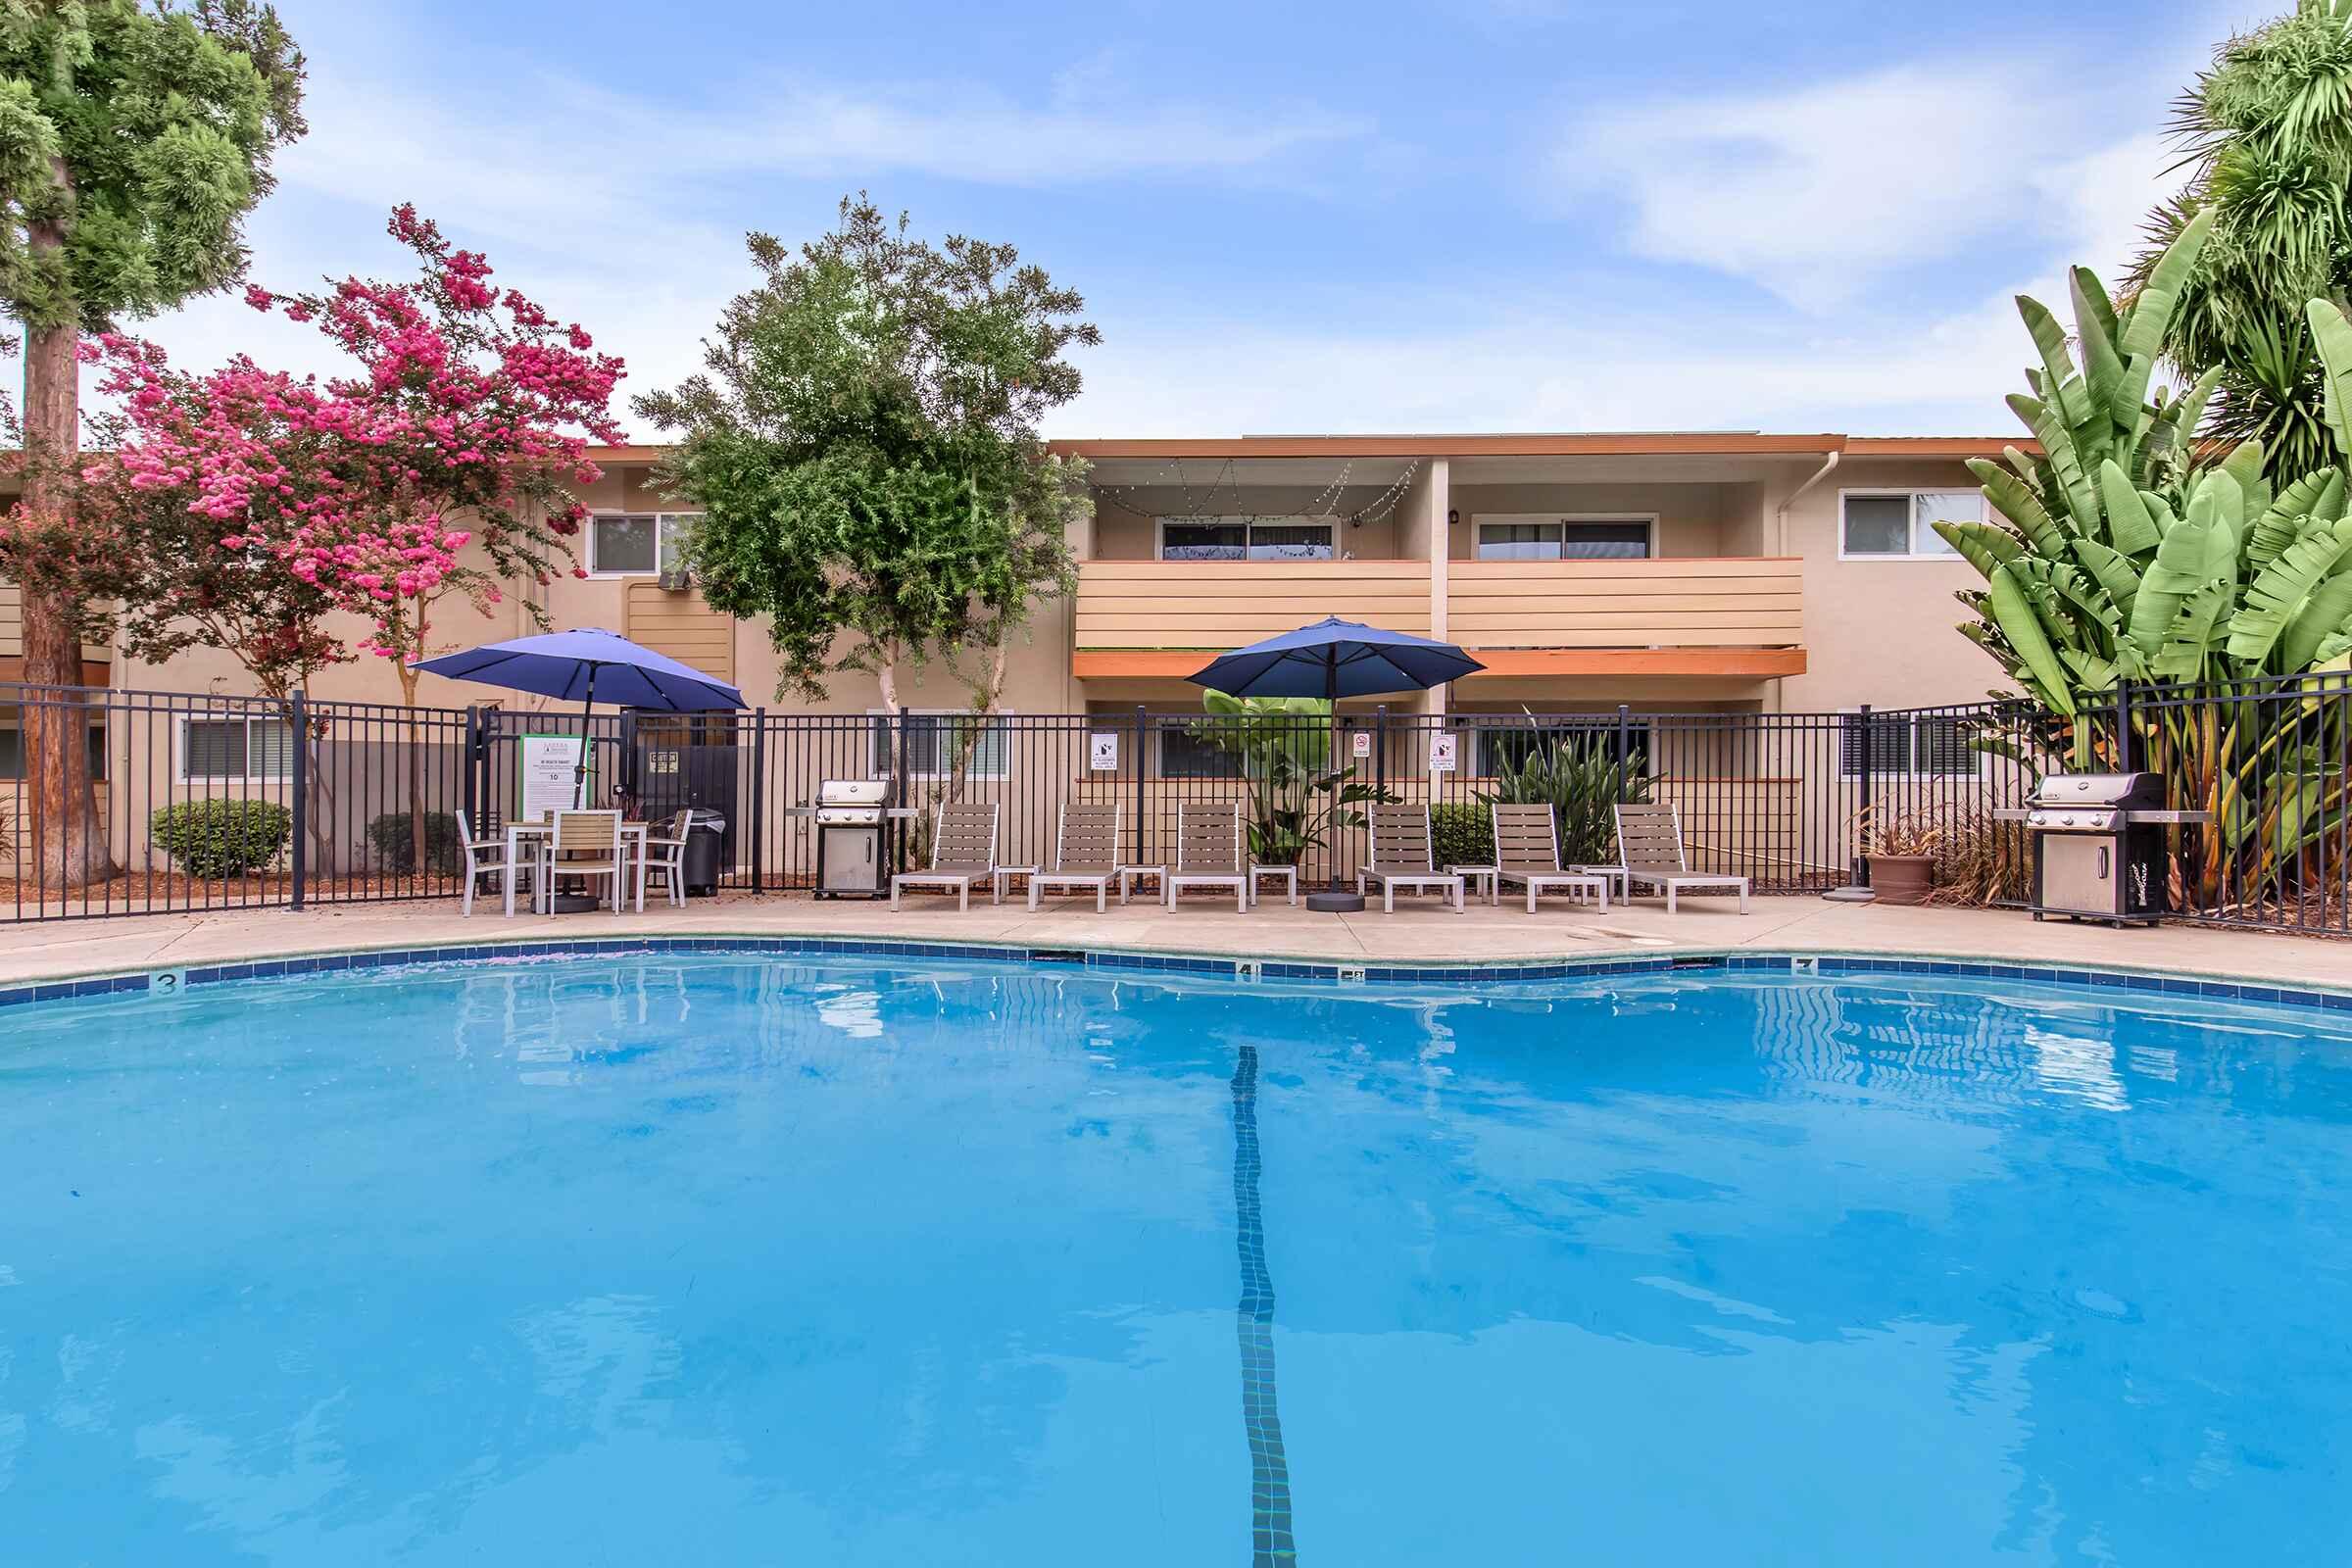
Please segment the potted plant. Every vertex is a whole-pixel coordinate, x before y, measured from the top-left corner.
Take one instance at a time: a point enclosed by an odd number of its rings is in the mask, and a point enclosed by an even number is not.
[[[1943,826],[1931,815],[1886,811],[1873,807],[1859,815],[1862,852],[1865,858],[1871,886],[1881,904],[1918,906],[1930,903],[1934,890],[1936,852],[1945,835]]]

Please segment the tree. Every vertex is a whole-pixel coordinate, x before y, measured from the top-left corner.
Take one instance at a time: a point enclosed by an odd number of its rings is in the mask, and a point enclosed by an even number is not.
[[[2147,695],[2352,669],[2352,517],[2344,467],[2332,462],[2273,487],[2260,443],[2211,448],[2194,438],[2217,369],[2177,399],[2147,390],[2174,308],[2215,216],[2192,218],[2127,309],[2114,310],[2087,270],[2075,272],[2075,332],[2070,336],[2037,301],[2018,302],[2043,361],[2030,394],[2009,401],[2038,439],[2040,454],[1970,464],[2004,522],[1938,522],[1936,529],[1986,578],[1986,588],[1961,595],[1977,618],[1962,626],[2052,718],[2040,738],[2083,767],[2120,763],[2113,714],[2119,681]],[[2222,702],[2136,707],[2132,737],[2183,802],[2212,815],[2192,876],[2201,901],[2228,889],[2286,891],[2305,850],[2345,821],[2352,795],[2339,763],[2352,736],[2321,734],[2326,717],[2292,701]],[[2352,325],[2325,299],[2308,304],[2305,320],[2324,377],[2320,416],[2345,451],[2352,446]]]
[[[16,0],[0,12],[0,306],[24,327],[24,497],[0,545],[0,563],[21,590],[24,677],[35,684],[77,686],[92,585],[77,568],[95,553],[74,492],[79,430],[76,357],[78,336],[231,284],[246,267],[241,220],[270,187],[270,154],[301,135],[302,58],[270,6],[234,0]],[[111,858],[95,806],[80,714],[58,703],[27,709],[24,738],[31,810],[44,880],[67,888],[112,875]]]
[[[388,231],[418,258],[418,278],[397,283],[347,278],[320,293],[279,295],[249,285],[248,303],[318,328],[356,361],[356,373],[322,383],[266,371],[242,358],[204,377],[173,375],[152,348],[114,336],[100,340],[126,421],[120,458],[89,472],[93,484],[111,467],[125,557],[141,564],[127,622],[141,645],[163,650],[212,638],[258,637],[245,658],[266,691],[284,697],[323,663],[349,655],[326,631],[326,611],[355,612],[368,623],[359,650],[392,662],[406,706],[414,865],[426,865],[422,737],[416,715],[418,675],[410,663],[432,651],[435,612],[455,598],[488,611],[514,580],[546,584],[557,570],[578,571],[566,544],[587,514],[572,488],[600,478],[587,446],[623,439],[609,405],[624,368],[578,325],[562,323],[516,289],[497,290],[483,256],[456,248],[407,205],[393,212]],[[526,598],[527,612],[544,625],[545,611]]]
[[[1070,592],[1075,576],[1064,529],[1087,514],[1082,463],[1050,455],[1035,428],[1040,415],[1077,395],[1080,372],[1061,356],[1070,345],[1099,343],[1098,329],[1078,318],[1084,302],[1007,247],[953,235],[940,247],[908,237],[906,217],[892,222],[864,195],[840,203],[841,227],[794,253],[765,233],[747,240],[762,282],[728,305],[705,350],[706,373],[636,401],[641,416],[683,438],[660,475],[666,489],[703,511],[687,556],[707,602],[734,616],[765,616],[783,665],[778,688],[821,698],[830,674],[872,671],[890,713],[902,711],[901,677],[937,659],[957,667],[983,714],[998,701],[1006,653],[1041,597]]]
[[[2352,295],[2352,0],[2300,0],[2294,12],[2218,47],[2213,64],[2179,100],[2172,132],[2192,174],[2184,191],[2150,215],[2148,246],[2132,270],[2126,288],[2137,288],[2193,217],[2205,216],[2212,232],[2184,287],[2163,349],[2192,375],[2220,372],[2207,432],[2230,442],[2260,441],[2274,479],[2311,472],[2347,455],[2330,440],[2323,415],[2322,371],[2304,314],[2309,300]]]

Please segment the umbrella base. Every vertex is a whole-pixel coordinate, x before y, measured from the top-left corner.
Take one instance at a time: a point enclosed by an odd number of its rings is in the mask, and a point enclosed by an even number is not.
[[[605,899],[593,894],[576,892],[570,893],[559,892],[554,894],[550,902],[551,912],[559,914],[593,912],[605,907],[608,903]]]
[[[1365,905],[1364,897],[1354,892],[1335,889],[1307,893],[1304,905],[1309,911],[1347,913],[1363,911]]]

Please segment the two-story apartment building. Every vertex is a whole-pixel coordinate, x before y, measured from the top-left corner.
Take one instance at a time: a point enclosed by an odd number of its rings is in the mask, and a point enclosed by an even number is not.
[[[1077,592],[1043,607],[1009,659],[999,708],[1014,714],[1199,714],[1201,693],[1185,678],[1218,653],[1333,614],[1462,644],[1487,669],[1446,689],[1387,699],[1393,713],[1475,715],[1650,713],[1823,713],[1971,700],[1994,683],[1993,665],[1952,628],[1962,613],[1951,596],[1977,577],[1930,529],[1936,519],[1984,515],[1965,458],[1999,454],[1996,439],[1694,432],[1103,439],[1058,443],[1091,464],[1093,516],[1071,529]],[[720,615],[662,568],[674,565],[692,514],[653,487],[658,447],[600,450],[605,476],[586,496],[594,514],[578,545],[585,576],[524,587],[488,613],[444,606],[435,641],[451,648],[524,633],[535,601],[557,626],[606,626],[735,683],[769,710],[867,714],[882,705],[870,676],[842,676],[820,704],[780,693],[766,628]],[[264,780],[291,760],[286,737],[250,733],[269,719],[220,721],[246,734],[174,734],[164,796],[220,787],[212,768]],[[156,666],[93,647],[84,676],[120,689],[234,695],[248,684],[230,652],[201,649]],[[1847,765],[1771,758],[1675,757],[1661,736],[1648,760],[1698,805],[1733,774],[1749,796],[1763,776],[1788,779],[1776,817],[1797,814],[1801,772]],[[1882,771],[1965,772],[1974,760],[1922,728],[1870,740]],[[398,700],[392,671],[376,659],[330,669],[314,686],[319,699]],[[1159,779],[1198,777],[1207,759],[1155,754],[1186,745],[1182,725],[1152,728],[1149,756],[1123,758],[1120,772]],[[420,699],[431,706],[545,707],[540,701],[427,676]],[[1455,764],[1467,780],[1494,772],[1502,730],[1469,721]],[[937,669],[901,694],[915,710],[967,710],[968,689]],[[14,676],[13,603],[0,597],[0,682]],[[0,779],[16,772],[15,714],[0,707]],[[1803,806],[1811,815],[1851,809],[1844,792]],[[1388,771],[1411,776],[1427,761],[1398,752]],[[860,769],[854,748],[827,765]]]

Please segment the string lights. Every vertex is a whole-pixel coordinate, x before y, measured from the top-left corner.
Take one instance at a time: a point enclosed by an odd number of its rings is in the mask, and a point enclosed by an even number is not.
[[[1351,481],[1353,459],[1344,465],[1338,476],[1301,509],[1294,508],[1271,514],[1257,512],[1245,503],[1233,460],[1225,460],[1201,491],[1196,493],[1180,459],[1172,460],[1152,478],[1135,485],[1095,484],[1096,493],[1118,509],[1146,521],[1171,516],[1227,518],[1245,522],[1344,522],[1350,526],[1382,521],[1394,514],[1416,474],[1422,459],[1413,459],[1399,476],[1364,505],[1345,514],[1339,510]],[[1171,512],[1130,500],[1144,490],[1178,490],[1183,510]],[[1220,490],[1230,499],[1224,507],[1217,504]]]

